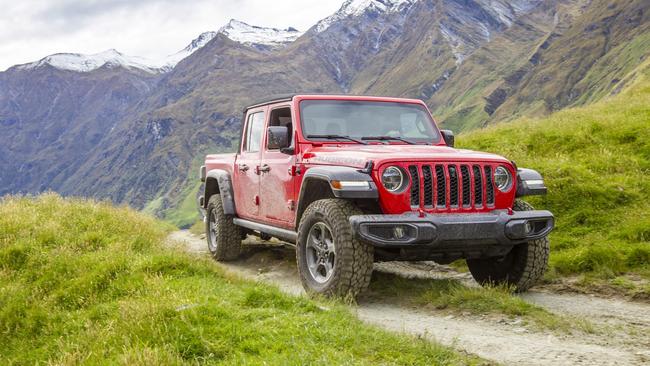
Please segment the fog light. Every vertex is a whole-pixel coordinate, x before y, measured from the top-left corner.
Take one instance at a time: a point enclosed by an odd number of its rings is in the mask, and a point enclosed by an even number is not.
[[[360,234],[371,240],[375,239],[379,239],[385,242],[398,243],[408,243],[418,238],[418,229],[414,225],[403,223],[363,223],[360,227]],[[427,238],[433,235],[429,229],[427,232]]]
[[[525,225],[525,228],[526,234],[530,234],[532,233],[534,229],[533,224],[529,221],[527,221]]]
[[[405,237],[406,233],[406,229],[402,226],[397,226],[393,228],[393,237],[396,239],[401,239]]]

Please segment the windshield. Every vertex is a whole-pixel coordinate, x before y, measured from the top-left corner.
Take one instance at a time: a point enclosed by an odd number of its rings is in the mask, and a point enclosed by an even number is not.
[[[429,113],[423,106],[415,104],[388,102],[354,101],[305,100],[300,103],[300,112],[303,135],[311,139],[325,139],[329,136],[343,136],[363,140],[395,140],[406,139],[412,142],[421,143],[436,143],[440,141],[440,136]]]

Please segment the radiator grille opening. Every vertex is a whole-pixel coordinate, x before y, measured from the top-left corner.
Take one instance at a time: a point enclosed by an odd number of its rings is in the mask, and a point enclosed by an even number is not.
[[[408,169],[411,176],[410,202],[411,206],[420,206],[420,182],[418,170],[418,167],[414,165],[410,165]]]
[[[462,207],[471,207],[471,183],[470,178],[469,169],[467,165],[461,166],[462,186]]]
[[[436,192],[437,198],[436,207],[446,207],[446,181],[445,177],[444,168],[442,165],[435,165],[436,177]]]
[[[422,167],[423,178],[424,200],[424,205],[427,207],[433,207],[433,181],[432,183],[433,178],[432,176],[431,167],[427,165],[423,166]]]
[[[478,206],[482,206],[483,199],[482,188],[483,187],[482,180],[482,175],[480,167],[481,166],[475,165],[473,167],[474,178],[475,194],[475,205]]]
[[[486,199],[487,205],[493,205],[494,203],[494,188],[493,181],[492,168],[489,166],[485,166],[486,186]]]
[[[459,197],[459,186],[458,175],[456,166],[450,165],[452,166],[448,166],[449,171],[450,187],[450,205],[458,207],[459,201],[458,203]]]

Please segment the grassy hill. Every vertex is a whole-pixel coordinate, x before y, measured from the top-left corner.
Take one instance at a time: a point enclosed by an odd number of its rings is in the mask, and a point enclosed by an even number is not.
[[[589,106],[565,110],[541,119],[523,119],[460,135],[457,140],[462,147],[499,153],[512,159],[520,166],[539,170],[545,177],[549,190],[547,197],[527,199],[537,207],[551,210],[556,215],[557,229],[551,234],[551,270],[548,277],[582,274],[586,283],[601,280],[646,296],[650,294],[650,69],[647,62],[638,70],[639,78],[619,95]]]
[[[475,360],[420,339],[394,335],[363,324],[342,305],[285,296],[274,288],[241,280],[225,274],[211,261],[186,254],[163,244],[170,226],[128,209],[90,201],[64,199],[51,193],[34,198],[0,198],[0,354],[0,364],[139,364],[146,365],[171,364],[473,364]]]

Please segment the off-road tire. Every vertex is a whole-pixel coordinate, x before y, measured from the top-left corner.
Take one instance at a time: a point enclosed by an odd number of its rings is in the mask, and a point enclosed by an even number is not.
[[[220,194],[213,194],[208,201],[206,226],[205,226],[208,249],[215,260],[220,261],[229,261],[237,259],[240,255],[241,249],[242,232],[241,228],[233,223],[234,215],[225,215],[222,200]],[[216,232],[211,232],[211,222],[216,223]],[[212,243],[213,237],[216,245]]]
[[[353,215],[363,214],[362,212],[350,202],[342,199],[323,199],[314,202],[307,207],[299,223],[296,255],[298,268],[302,284],[308,293],[322,294],[328,296],[346,298],[354,298],[368,287],[372,275],[374,255],[374,247],[355,239],[348,218]],[[335,245],[334,269],[331,278],[326,282],[321,284],[314,280],[307,266],[306,249],[306,244],[310,229],[318,222],[323,222],[330,228]]]
[[[476,281],[482,285],[491,284],[512,286],[516,292],[522,292],[527,290],[540,280],[547,268],[550,249],[548,236],[522,244],[515,245],[509,253],[505,257],[474,259],[468,259],[467,264],[472,275]],[[522,200],[515,200],[512,210],[519,211],[529,211],[534,209],[531,205]]]

